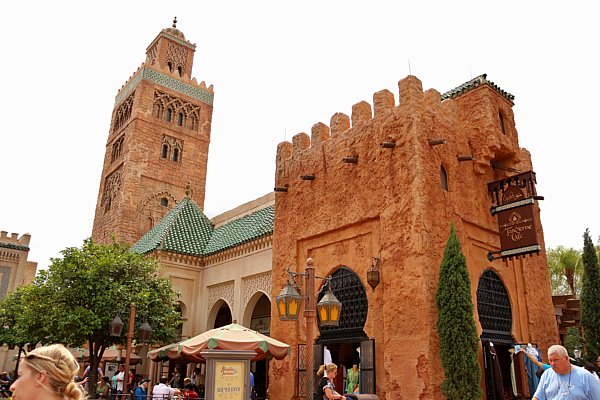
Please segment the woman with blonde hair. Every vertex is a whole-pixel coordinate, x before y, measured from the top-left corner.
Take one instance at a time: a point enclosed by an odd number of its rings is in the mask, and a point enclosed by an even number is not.
[[[324,366],[324,371],[327,378],[327,384],[323,387],[324,393],[323,400],[346,400],[346,397],[340,394],[335,390],[334,383],[334,379],[337,374],[337,364],[329,363]]]
[[[18,378],[11,386],[14,400],[80,400],[85,397],[82,388],[74,381],[79,371],[79,365],[71,353],[63,345],[55,344],[34,349],[22,359],[18,369]]]

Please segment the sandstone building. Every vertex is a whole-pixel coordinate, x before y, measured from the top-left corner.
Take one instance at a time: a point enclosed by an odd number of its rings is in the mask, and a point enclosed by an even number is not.
[[[114,237],[134,244],[133,250],[159,258],[164,275],[170,276],[175,289],[181,292],[182,337],[189,337],[236,320],[292,345],[288,359],[253,366],[262,395],[268,383],[272,400],[305,399],[306,385],[327,346],[337,364],[347,366],[360,361],[362,390],[386,399],[439,399],[443,374],[439,358],[435,297],[439,268],[451,223],[456,227],[471,276],[475,319],[482,339],[481,366],[485,365],[485,344],[494,341],[503,368],[510,363],[508,349],[514,343],[535,343],[544,349],[557,340],[545,254],[505,261],[488,261],[488,252],[499,251],[498,221],[491,215],[487,184],[514,173],[532,169],[530,154],[519,146],[512,107],[514,98],[482,75],[445,94],[432,89],[424,91],[418,78],[409,76],[399,82],[399,100],[388,90],[375,93],[372,106],[365,101],[354,105],[350,116],[336,112],[328,125],[317,123],[310,134],[300,133],[277,147],[275,192],[209,220],[202,212],[211,128],[213,89],[191,77],[194,48],[175,27],[163,30],[147,49],[145,62],[118,92],[107,143],[92,238],[103,243]],[[318,276],[332,276],[333,292],[343,304],[340,327],[315,328],[308,333],[302,316],[298,322],[279,321],[273,302],[288,278],[286,268],[301,273],[308,257],[313,258]],[[367,270],[378,264],[382,281],[373,289],[366,284]],[[491,378],[487,372],[481,380],[490,400]],[[315,365],[306,365],[306,352],[314,345]],[[524,396],[526,383],[519,382],[519,389]],[[164,373],[174,365],[162,365]],[[510,381],[505,379],[500,383],[508,388]]]
[[[360,360],[362,390],[386,399],[440,399],[443,375],[436,329],[437,312],[435,297],[440,266],[451,223],[456,227],[471,278],[476,324],[482,340],[481,366],[484,361],[486,343],[493,342],[504,374],[502,383],[494,382],[487,368],[482,381],[488,399],[493,399],[492,384],[503,385],[508,394],[511,385],[509,348],[515,343],[535,343],[544,349],[557,340],[545,254],[505,261],[488,261],[487,254],[501,249],[496,218],[491,215],[487,184],[532,167],[529,153],[520,147],[512,107],[514,98],[482,75],[443,95],[433,89],[424,92],[420,81],[413,75],[399,81],[399,101],[388,89],[373,94],[373,107],[364,101],[353,106],[351,116],[340,113],[333,114],[329,126],[317,122],[309,135],[301,132],[290,141],[277,146],[275,220],[272,273],[274,296],[288,280],[287,268],[303,273],[306,259],[313,258],[317,276],[332,276],[333,293],[343,303],[340,326],[307,331],[301,318],[298,324],[272,318],[271,335],[286,339],[297,350],[289,359],[273,363],[271,370],[271,390],[279,394],[278,399],[293,399],[305,392],[303,385],[312,366],[305,366],[305,345],[315,345],[315,366],[322,362],[321,346],[327,346],[336,363],[349,366]],[[366,286],[367,271],[373,263],[379,264],[381,283],[373,289]],[[519,393],[525,394],[527,382],[517,382]],[[315,343],[305,343],[312,336],[319,338]]]
[[[13,292],[17,287],[31,283],[35,276],[37,268],[37,262],[29,261],[28,258],[30,249],[29,244],[31,239],[31,235],[26,233],[20,236],[18,233],[13,233],[9,236],[7,231],[0,231],[0,299],[4,297],[7,293]],[[0,348],[0,367],[3,370],[13,370],[15,362],[12,358],[15,352],[2,345]]]

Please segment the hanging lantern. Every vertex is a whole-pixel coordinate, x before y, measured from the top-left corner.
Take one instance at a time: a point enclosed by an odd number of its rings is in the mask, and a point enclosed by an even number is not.
[[[111,336],[119,337],[121,335],[122,329],[124,325],[123,321],[121,319],[119,314],[117,314],[113,320],[109,323],[110,333]]]
[[[297,320],[298,318],[299,311],[302,298],[292,284],[288,280],[280,294],[276,298],[277,307],[280,320]]]
[[[342,303],[336,298],[332,291],[328,287],[327,291],[321,300],[317,305],[317,313],[319,317],[319,322],[320,326],[339,326],[339,319],[340,319]]]
[[[143,324],[140,326],[138,334],[139,338],[140,341],[145,343],[149,342],[150,337],[152,333],[152,329],[148,322],[145,320]]]
[[[373,263],[369,270],[367,272],[367,282],[371,287],[373,290],[377,287],[380,282],[380,272],[379,274],[380,259],[377,257],[373,257]]]

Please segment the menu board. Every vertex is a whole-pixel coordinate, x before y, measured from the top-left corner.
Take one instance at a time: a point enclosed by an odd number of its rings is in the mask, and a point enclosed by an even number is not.
[[[245,363],[244,361],[215,361],[215,375],[214,396],[214,400],[244,400],[246,374]]]

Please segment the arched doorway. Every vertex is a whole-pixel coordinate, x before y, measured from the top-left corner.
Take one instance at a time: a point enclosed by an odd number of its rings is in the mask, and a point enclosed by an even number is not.
[[[209,321],[214,320],[212,328],[208,327],[208,329],[212,329],[221,327],[232,323],[232,313],[229,305],[222,299],[215,303],[209,317]]]
[[[270,336],[271,302],[267,295],[261,292],[257,292],[248,303],[248,307],[244,321],[249,316],[249,320],[245,325],[262,334]],[[268,386],[268,360],[266,359],[251,363],[251,370],[254,376],[253,400],[262,400],[266,399],[266,390]]]
[[[499,276],[491,269],[487,269],[480,277],[477,288],[477,309],[482,331],[481,339],[483,348],[486,395],[486,400],[504,400],[504,393],[512,393],[512,385],[510,373],[511,361],[509,350],[513,347],[514,341],[512,337],[512,310],[509,296],[505,286]]]
[[[342,266],[331,274],[331,280],[327,283],[337,298],[342,304],[339,326],[319,327],[320,336],[314,350],[315,365],[323,364],[325,354],[330,354],[332,361],[338,365],[340,372],[336,378],[335,384],[337,388],[346,388],[346,371],[356,364],[360,367],[361,393],[375,393],[375,372],[374,341],[368,338],[364,330],[368,312],[368,301],[365,287],[360,278],[353,270],[346,266]],[[321,290],[318,297],[320,301],[326,290]]]

